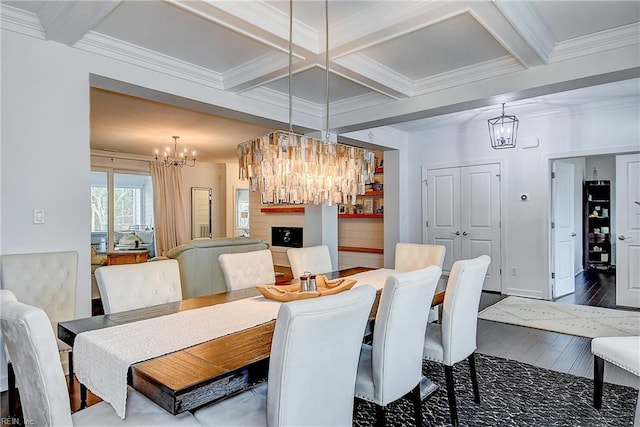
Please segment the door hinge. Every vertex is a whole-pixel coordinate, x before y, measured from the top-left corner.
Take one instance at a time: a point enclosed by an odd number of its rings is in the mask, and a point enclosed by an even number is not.
[[[499,271],[499,275],[502,275],[502,270],[500,267]]]
[[[551,222],[551,228],[554,229],[555,229],[555,222]]]
[[[428,221],[425,222],[425,227],[428,228]]]
[[[555,279],[555,274],[553,271],[551,274],[551,278],[554,279]]]
[[[551,172],[551,178],[555,178],[556,176],[555,172]]]

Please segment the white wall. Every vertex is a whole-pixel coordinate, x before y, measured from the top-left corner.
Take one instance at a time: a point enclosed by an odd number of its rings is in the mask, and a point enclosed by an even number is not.
[[[503,200],[502,221],[504,241],[502,247],[503,293],[550,299],[549,253],[550,189],[550,159],[555,158],[640,150],[640,131],[638,125],[640,105],[637,98],[604,105],[583,107],[583,111],[556,110],[551,114],[531,116],[520,116],[519,141],[530,141],[537,138],[541,141],[538,148],[503,150],[491,150],[485,118],[480,118],[475,122],[459,128],[438,129],[410,137],[409,158],[409,182],[407,189],[409,195],[415,195],[409,201],[408,218],[411,235],[420,235],[422,231],[421,213],[421,200],[417,197],[421,192],[419,175],[422,167],[429,168],[453,166],[483,162],[503,161],[505,166],[502,175]],[[528,204],[521,203],[518,196],[526,192],[529,196]],[[507,275],[513,265],[518,268],[518,276]]]
[[[90,252],[90,75],[95,75],[203,102],[215,101],[223,107],[286,122],[287,109],[243,98],[180,78],[169,70],[153,71],[150,64],[125,56],[114,59],[89,52],[92,46],[84,45],[85,51],[44,39],[42,32],[36,28],[25,28],[29,36],[19,34],[3,27],[1,35],[1,51],[2,125],[1,134],[2,154],[0,172],[2,215],[0,225],[0,254],[76,250],[79,255],[76,316],[85,317],[91,314]],[[33,208],[45,209],[45,225],[32,225]],[[302,117],[299,125],[318,127],[320,121],[311,123],[312,118]],[[222,225],[216,232],[219,236],[227,233]],[[216,215],[220,218],[227,216],[224,210]],[[226,192],[219,189],[218,200]]]

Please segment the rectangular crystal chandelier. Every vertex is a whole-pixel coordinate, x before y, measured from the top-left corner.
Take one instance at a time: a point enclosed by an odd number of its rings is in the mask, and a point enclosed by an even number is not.
[[[365,185],[373,176],[375,169],[374,152],[360,148],[321,140],[295,133],[278,130],[259,138],[238,145],[238,157],[240,169],[239,179],[250,179],[250,190],[260,192],[263,203],[284,204],[326,204],[355,203],[356,195],[365,193]]]

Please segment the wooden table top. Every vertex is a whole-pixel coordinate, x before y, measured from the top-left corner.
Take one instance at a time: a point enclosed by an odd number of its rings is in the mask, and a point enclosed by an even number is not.
[[[268,361],[275,320],[260,325],[169,354],[134,364],[130,367],[130,385],[173,414],[176,414],[199,407],[248,388],[267,379]],[[219,304],[260,295],[254,287],[241,290],[183,300],[178,302],[124,312],[58,323],[58,335],[62,341],[72,346],[76,335],[82,332],[123,324],[197,308]],[[329,280],[373,269],[358,267],[325,274]],[[434,297],[433,306],[441,303],[444,297],[444,289],[439,289]],[[375,317],[380,291],[371,314]]]

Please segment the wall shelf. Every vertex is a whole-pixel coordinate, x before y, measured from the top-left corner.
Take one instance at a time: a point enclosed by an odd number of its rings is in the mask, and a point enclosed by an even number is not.
[[[288,207],[264,207],[260,209],[260,212],[265,213],[304,213],[306,208],[302,207],[290,207],[286,206]]]
[[[385,214],[339,214],[338,217],[340,219],[348,219],[367,218],[383,218]]]
[[[372,190],[370,191],[366,191],[364,195],[360,195],[360,196],[365,197],[380,197],[384,195],[384,190]]]
[[[383,254],[384,250],[380,248],[355,247],[347,246],[338,246],[338,251],[351,252],[373,253],[378,254]]]

